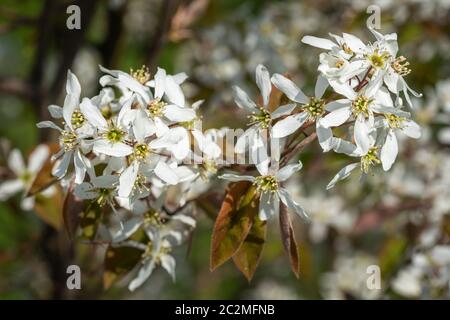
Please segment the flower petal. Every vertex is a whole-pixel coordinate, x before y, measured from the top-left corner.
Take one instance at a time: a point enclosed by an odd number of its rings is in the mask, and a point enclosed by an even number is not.
[[[250,112],[255,112],[257,111],[257,107],[255,103],[250,99],[246,92],[241,89],[241,88],[237,86],[233,86],[234,99],[237,105],[241,108],[246,110]]]
[[[387,171],[392,167],[393,163],[394,163],[398,153],[398,146],[397,139],[393,130],[389,130],[389,132],[387,136],[384,144],[381,150],[380,161],[381,159],[383,170]]]
[[[302,218],[307,219],[309,218],[306,212],[301,205],[294,201],[291,195],[286,189],[282,188],[278,189],[278,194],[282,202],[290,209],[294,210],[294,212]]]
[[[308,116],[306,112],[301,113],[290,116],[287,117],[279,121],[274,125],[272,129],[272,133],[274,138],[282,138],[287,136],[293,133],[304,124],[305,121],[307,120]]]
[[[321,38],[313,36],[304,36],[300,41],[308,45],[327,50],[331,50],[332,48],[337,47],[337,44],[330,40],[329,39]]]
[[[256,69],[256,83],[261,93],[263,101],[263,106],[267,106],[269,102],[271,89],[272,85],[270,79],[270,75],[266,67],[260,64],[259,64]]]
[[[337,173],[334,177],[328,184],[326,187],[327,190],[333,188],[338,181],[345,179],[350,175],[352,171],[360,165],[360,163],[353,163],[346,166]]]
[[[325,128],[335,127],[339,126],[344,123],[349,119],[351,115],[351,111],[350,107],[346,107],[340,108],[333,111],[328,114],[320,120],[321,125]]]
[[[271,79],[272,83],[287,96],[290,100],[304,104],[307,104],[309,101],[308,97],[302,92],[300,88],[298,88],[296,84],[287,78],[280,74],[274,74]]]
[[[155,261],[152,259],[148,259],[148,260],[144,262],[142,266],[139,270],[137,277],[130,282],[129,287],[128,287],[130,291],[134,291],[135,289],[139,287],[149,278],[153,271],[155,267]]]

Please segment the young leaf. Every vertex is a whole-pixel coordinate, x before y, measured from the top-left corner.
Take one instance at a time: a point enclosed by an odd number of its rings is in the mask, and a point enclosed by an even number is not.
[[[285,249],[290,259],[291,266],[292,270],[297,278],[299,277],[299,258],[298,249],[293,228],[287,208],[284,204],[280,204],[280,214],[279,212],[280,225],[282,240]]]
[[[104,288],[107,289],[114,283],[134,268],[139,262],[141,258],[142,251],[136,248],[130,247],[115,247],[109,246],[106,251],[104,261],[105,267],[103,276],[103,280]]]
[[[256,214],[251,228],[245,240],[242,244],[238,250],[233,256],[233,260],[238,269],[244,274],[248,281],[251,281],[261,258],[263,248],[265,243],[266,235],[266,221],[261,221]],[[258,207],[258,204],[255,205]]]
[[[26,196],[31,196],[43,191],[58,181],[56,177],[52,176],[51,172],[53,164],[51,161],[51,155],[55,153],[59,148],[58,144],[53,143],[51,144],[47,144],[49,151],[49,156],[36,176],[31,186],[27,192]]]
[[[58,230],[62,227],[62,220],[61,211],[63,207],[63,196],[61,188],[59,186],[55,186],[55,190],[51,196],[44,196],[43,194],[39,193],[35,195],[35,201],[34,210],[37,215],[45,222],[53,227]]]
[[[252,200],[255,195],[255,190],[250,182],[242,181],[230,184],[230,185],[218,216],[216,220],[212,236],[211,245],[211,250],[210,267],[211,271],[215,269],[233,256],[247,236],[250,230],[252,224],[253,218],[257,213],[258,208]]]

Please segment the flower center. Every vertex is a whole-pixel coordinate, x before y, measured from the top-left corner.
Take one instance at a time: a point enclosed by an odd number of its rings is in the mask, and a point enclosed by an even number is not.
[[[26,184],[29,183],[32,177],[32,174],[27,170],[21,174],[19,178],[20,180]]]
[[[131,76],[143,85],[150,80],[150,76],[149,68],[144,65],[141,68],[135,71],[132,69],[130,69],[130,72]]]
[[[147,144],[137,144],[134,148],[134,157],[138,160],[140,161],[145,160],[150,152],[150,149]]]
[[[121,142],[125,134],[125,132],[120,129],[116,127],[113,127],[109,129],[109,130],[105,135],[106,139],[114,143]]]
[[[404,56],[399,56],[401,57],[397,57],[391,65],[395,72],[402,76],[404,76],[408,75],[411,71],[411,69],[407,67],[410,65],[410,64]]]
[[[385,117],[387,121],[390,128],[397,128],[395,129],[403,128],[404,126],[404,121],[407,120],[403,117],[398,116],[391,114],[386,114]]]
[[[73,112],[71,118],[71,123],[73,128],[76,129],[81,128],[85,121],[85,118],[83,114],[79,111],[77,110]]]
[[[99,188],[95,191],[97,191],[98,196],[96,201],[98,205],[102,207],[103,206],[105,205],[111,194],[112,189],[104,188]]]
[[[379,53],[378,49],[371,54],[367,56],[367,58],[373,67],[381,69],[385,67],[386,63],[386,62],[390,56],[388,52],[386,51]]]
[[[152,117],[159,117],[163,115],[163,108],[168,104],[164,102],[157,99],[155,99],[148,104],[147,109],[151,116]]]
[[[76,147],[78,143],[77,139],[77,135],[72,131],[67,131],[65,130],[61,132],[61,134],[60,141],[63,147],[66,152],[71,150],[75,148]]]
[[[260,192],[276,192],[278,189],[278,183],[275,177],[276,176],[269,175],[265,175],[267,176],[259,176],[255,178],[254,185],[256,185],[257,191]]]
[[[262,129],[266,129],[270,126],[271,122],[272,121],[270,112],[265,109],[261,107],[259,107],[259,114],[255,113],[249,116],[250,121],[249,125],[253,125],[255,124],[259,125]]]
[[[144,263],[146,259],[151,257],[152,256],[153,248],[152,242],[148,242],[148,243],[144,252],[141,257],[143,259],[142,263]]]
[[[340,59],[338,60],[337,60],[335,64],[335,68],[339,69],[343,67],[345,63],[344,60]]]
[[[373,147],[369,149],[368,153],[361,158],[361,169],[364,173],[368,173],[369,172],[371,167],[381,163],[380,158],[379,160],[378,153],[379,147]]]
[[[311,118],[315,119],[323,115],[325,111],[325,102],[323,99],[319,99],[311,96],[310,101],[307,105],[304,106],[310,117]]]
[[[160,214],[160,213],[153,209],[150,209],[149,211],[144,214],[144,224],[148,226],[160,226],[164,224],[165,220]]]
[[[362,114],[366,117],[368,117],[370,113],[369,107],[373,100],[368,98],[364,96],[358,96],[352,103],[352,112],[355,117],[356,117],[361,114]]]

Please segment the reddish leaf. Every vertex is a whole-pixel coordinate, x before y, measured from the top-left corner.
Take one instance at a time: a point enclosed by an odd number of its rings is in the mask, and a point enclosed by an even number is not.
[[[291,266],[292,270],[297,278],[299,277],[299,258],[298,249],[293,228],[287,208],[284,204],[280,204],[280,214],[279,214],[281,234],[284,247],[290,259]]]
[[[35,195],[35,201],[34,210],[37,215],[45,222],[53,227],[58,230],[62,227],[62,220],[61,213],[63,205],[63,196],[61,188],[58,186],[56,186],[54,192],[49,196],[44,196],[43,194],[39,193]]]
[[[52,176],[51,172],[53,165],[51,160],[51,156],[58,151],[59,147],[55,142],[51,144],[47,144],[49,151],[49,156],[44,164],[40,170],[37,174],[31,186],[27,192],[27,196],[31,196],[43,191],[58,181],[56,177]]]
[[[258,215],[256,214],[251,228],[245,240],[240,247],[233,257],[233,260],[238,269],[244,274],[248,281],[251,281],[261,258],[263,248],[265,243],[266,235],[266,222],[259,219]]]
[[[63,219],[65,228],[68,234],[70,239],[73,239],[80,221],[80,213],[83,212],[85,206],[83,201],[79,199],[74,196],[72,191],[73,187],[71,186],[68,190],[65,197],[63,207]]]
[[[233,256],[247,236],[250,230],[254,216],[258,209],[254,205],[253,198],[255,194],[255,190],[250,182],[244,181],[230,184],[230,185],[218,216],[216,220],[212,236],[211,249],[210,268],[212,271]]]
[[[96,202],[92,202],[92,203],[88,205],[86,209],[81,213],[80,218],[79,224],[81,228],[82,232],[81,237],[87,239],[92,240],[95,238],[97,231],[102,215],[102,209]]]

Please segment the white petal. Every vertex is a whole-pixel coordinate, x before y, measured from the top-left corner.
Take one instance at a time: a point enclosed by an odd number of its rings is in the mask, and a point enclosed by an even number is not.
[[[74,155],[75,178],[75,183],[78,184],[82,183],[84,179],[86,172],[86,167],[85,160],[90,161],[86,159],[82,159],[84,158],[78,150]]]
[[[153,259],[148,259],[142,266],[139,270],[137,277],[130,282],[129,287],[128,287],[130,291],[134,291],[135,289],[139,287],[149,278],[155,267],[155,263]]]
[[[261,221],[265,221],[267,220],[278,213],[279,209],[279,197],[273,193],[271,192],[263,192],[260,197],[259,201],[259,217]]]
[[[234,98],[237,105],[241,108],[251,112],[255,112],[257,111],[257,107],[255,103],[251,100],[247,94],[247,93],[237,86],[233,86]]]
[[[63,110],[63,114],[64,122],[65,120],[67,126],[72,129],[72,122],[71,124],[72,119],[72,115],[79,103],[79,98],[68,94],[65,98],[64,103]]]
[[[308,116],[306,112],[301,113],[290,116],[287,117],[279,121],[274,125],[272,129],[273,137],[276,138],[282,138],[287,136],[293,133],[304,124],[305,121],[307,120]]]
[[[189,226],[194,227],[196,226],[196,220],[190,216],[182,214],[177,214],[171,217],[172,221],[173,220],[179,221]]]
[[[139,165],[138,161],[133,161],[130,166],[127,167],[121,174],[119,180],[119,189],[118,191],[119,197],[128,197],[131,193],[133,189],[138,173],[139,169]]]
[[[130,219],[124,223],[123,223],[122,227],[112,238],[112,242],[118,243],[123,241],[129,238],[132,234],[136,232],[142,224],[143,220],[143,216],[138,216]]]
[[[384,144],[381,150],[380,161],[381,159],[383,170],[388,171],[394,163],[398,153],[398,148],[397,139],[393,130],[390,130],[387,136]]]
[[[196,116],[195,112],[193,109],[180,107],[175,105],[167,105],[164,109],[164,116],[171,121],[178,122],[187,122],[193,120]]]
[[[30,155],[28,162],[28,169],[31,173],[35,173],[39,171],[50,156],[50,151],[47,145],[38,145],[33,151]]]
[[[94,152],[103,154],[111,156],[120,157],[126,156],[132,153],[133,149],[131,146],[125,144],[120,142],[114,143],[111,142],[103,139],[99,139],[94,142],[93,146],[93,150]]]
[[[188,75],[184,72],[179,73],[174,75],[172,75],[172,77],[176,83],[180,85],[181,84],[186,80],[188,79]]]
[[[308,219],[308,216],[304,209],[297,202],[293,200],[291,195],[290,194],[286,189],[282,188],[278,189],[278,194],[282,202],[290,209],[291,209],[302,218],[304,218]]]
[[[331,112],[324,117],[320,120],[321,125],[326,128],[339,126],[344,123],[349,119],[351,115],[351,111],[350,107],[342,107],[344,108],[337,109]]]
[[[315,89],[315,97],[320,99],[323,95],[329,84],[327,78],[322,75],[319,75],[316,82]]]
[[[326,188],[328,190],[334,187],[337,182],[341,180],[345,179],[350,175],[352,171],[360,165],[360,163],[354,163],[346,166],[338,172],[335,176],[328,184]]]
[[[339,153],[343,153],[348,155],[355,156],[357,155],[356,150],[357,152],[357,147],[353,144],[347,141],[340,138],[334,138],[334,146],[333,148],[334,152]]]
[[[366,48],[366,45],[358,38],[350,34],[344,33],[343,32],[343,37],[345,42],[350,49],[354,52],[357,53],[363,53]]]
[[[149,89],[145,87],[145,86],[138,82],[138,81],[128,74],[120,71],[117,75],[117,78],[120,82],[122,84],[130,90],[140,95],[143,100],[147,105],[150,101],[150,97],[147,90]]]
[[[409,120],[404,122],[404,126],[401,130],[403,133],[409,137],[416,139],[420,138],[421,134],[421,129],[419,125],[415,122],[411,120]]]
[[[13,195],[20,191],[24,189],[25,186],[24,186],[23,182],[19,179],[14,179],[16,180],[12,180],[4,182],[0,184],[0,201],[4,201],[6,200]]]
[[[61,128],[56,125],[56,124],[51,121],[43,121],[36,124],[37,128],[49,128],[57,130],[61,132],[62,130]]]
[[[60,106],[54,105],[49,105],[48,108],[48,110],[51,116],[54,118],[58,119],[63,117],[63,110]]]
[[[284,116],[288,115],[296,108],[296,104],[292,103],[293,104],[288,104],[278,107],[275,111],[271,113],[271,117],[272,119],[276,119],[282,116]]]
[[[315,37],[313,36],[304,36],[300,41],[308,45],[327,50],[331,50],[333,47],[337,47],[336,43],[328,39]]]
[[[271,87],[270,75],[266,67],[260,64],[259,64],[256,69],[256,83],[261,92],[263,101],[263,105],[266,106],[268,105],[270,97]]]
[[[165,89],[166,73],[166,71],[165,70],[158,67],[157,71],[154,77],[155,81],[155,88],[154,95],[156,99],[160,99],[163,97]]]
[[[134,122],[133,131],[134,135],[136,139],[139,143],[144,143],[145,138],[150,136],[154,134],[156,132],[156,128],[155,126],[149,118],[144,110],[140,109],[136,111],[136,117]]]
[[[154,170],[155,175],[162,180],[167,183],[171,185],[176,185],[178,182],[178,177],[171,167],[170,169],[168,164],[162,161],[159,161]]]
[[[71,151],[65,153],[62,159],[58,160],[52,170],[52,174],[60,179],[64,177],[66,175],[70,162],[73,152]]]
[[[316,132],[319,143],[325,153],[333,149],[335,145],[335,140],[333,136],[332,130],[330,128],[326,128],[322,126],[321,127],[320,121],[316,121]]]
[[[307,96],[297,87],[295,83],[280,74],[274,74],[271,79],[273,84],[286,95],[289,99],[294,101],[297,102],[305,104],[309,102],[309,100]]]
[[[165,255],[161,255],[160,259],[161,261],[161,266],[168,272],[174,282],[175,280],[175,267],[176,263],[174,258],[171,256],[167,254],[163,254]]]
[[[364,120],[365,119],[359,119],[359,118],[355,121],[354,132],[354,136],[356,144],[360,150],[361,154],[367,154],[368,151],[370,147],[369,132],[369,130]]]
[[[79,82],[76,76],[69,70],[67,72],[66,92],[69,95],[75,96],[76,100],[80,100],[79,99],[81,92],[81,87]]]
[[[170,101],[175,104],[181,107],[185,107],[185,98],[183,93],[179,84],[178,84],[174,81],[173,77],[168,75],[167,77],[166,75],[165,88],[165,93],[169,100]]]
[[[218,177],[221,179],[228,180],[233,182],[242,181],[248,181],[252,182],[256,179],[252,176],[241,175],[231,174],[224,174]]]
[[[21,152],[17,149],[15,149],[10,152],[8,159],[8,165],[11,170],[18,176],[21,176],[25,171],[26,170],[24,161]]]
[[[253,139],[253,137],[255,133],[255,128],[253,127],[249,127],[243,134],[239,136],[236,142],[235,148],[235,152],[239,154],[241,154],[245,152],[247,148],[247,147]]]
[[[87,119],[92,126],[99,129],[107,127],[107,123],[105,119],[98,108],[92,103],[90,99],[84,97],[80,105],[80,109],[83,114]]]
[[[277,180],[282,182],[286,180],[291,177],[294,173],[300,170],[301,170],[302,166],[303,166],[301,162],[293,164],[291,164],[287,165],[279,170],[276,174],[276,176]]]

